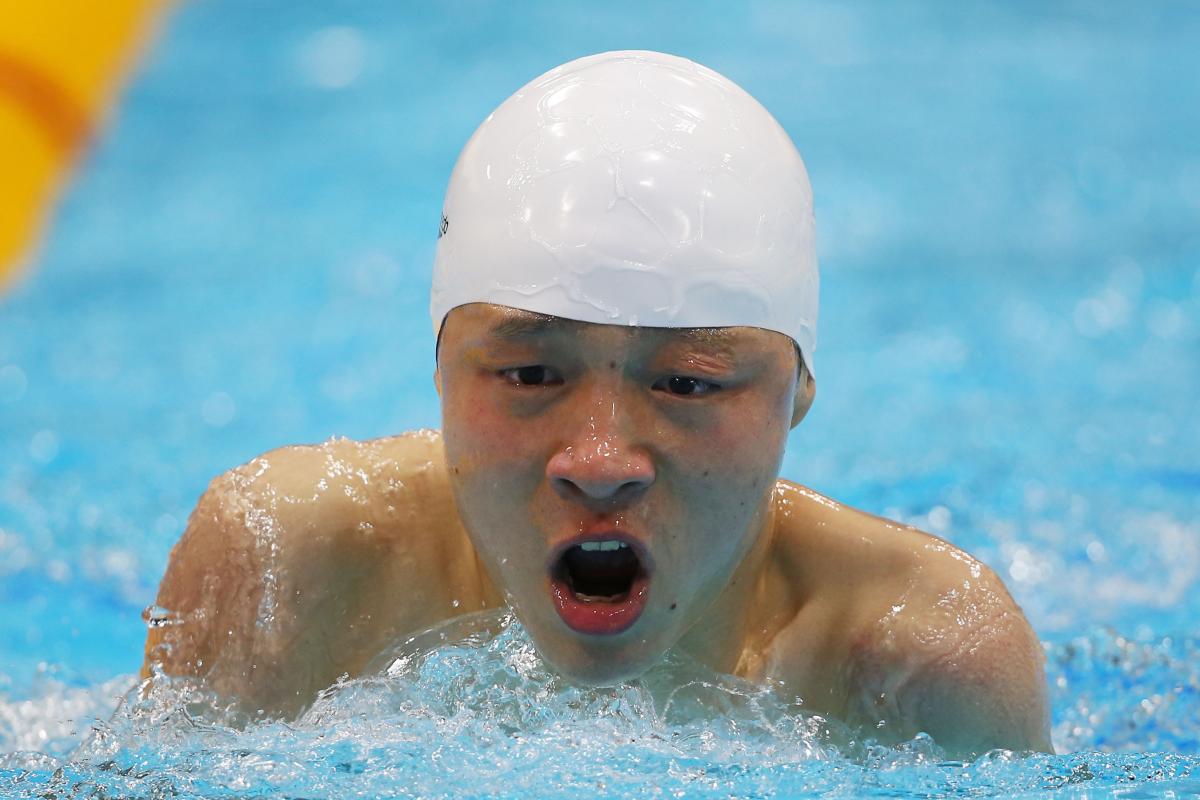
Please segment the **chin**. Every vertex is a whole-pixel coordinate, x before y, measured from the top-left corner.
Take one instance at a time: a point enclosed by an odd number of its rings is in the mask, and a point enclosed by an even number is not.
[[[622,663],[617,664],[596,661],[576,663],[561,666],[557,663],[546,659],[555,670],[572,684],[587,688],[599,688],[614,687],[636,679],[646,672],[657,660],[642,664]]]
[[[615,686],[638,678],[648,670],[663,660],[665,649],[652,648],[644,638],[639,637],[622,645],[615,643],[597,643],[592,646],[578,642],[564,642],[558,636],[553,643],[542,643],[535,636],[534,644],[545,662],[556,672],[572,683],[582,687],[598,688]]]

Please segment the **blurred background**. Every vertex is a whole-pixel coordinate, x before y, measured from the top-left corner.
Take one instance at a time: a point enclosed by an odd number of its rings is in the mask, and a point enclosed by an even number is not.
[[[1200,63],[1200,9],[1193,3],[772,2],[445,4],[207,0],[189,3],[61,3],[43,16],[0,7],[0,337],[0,692],[11,715],[49,682],[87,688],[138,670],[145,633],[141,618],[195,501],[213,476],[270,448],[340,435],[366,439],[439,423],[427,295],[442,194],[457,152],[489,111],[525,82],[558,63],[601,50],[643,48],[681,54],[724,73],[759,99],[783,123],[806,160],[814,187],[822,276],[818,401],[790,442],[783,475],[866,510],[911,522],[969,549],[1000,572],[1046,642],[1063,642],[1106,628],[1132,641],[1195,636],[1200,599]],[[1166,685],[1196,685],[1196,666],[1167,668]]]

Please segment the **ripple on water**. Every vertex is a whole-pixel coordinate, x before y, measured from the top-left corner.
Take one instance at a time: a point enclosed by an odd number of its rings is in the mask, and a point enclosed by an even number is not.
[[[897,747],[879,747],[778,697],[771,689],[717,674],[677,653],[637,681],[613,689],[584,689],[568,684],[544,665],[521,626],[506,612],[472,614],[413,638],[376,660],[372,676],[343,682],[327,691],[295,722],[246,720],[189,681],[165,680],[147,694],[133,687],[110,719],[87,726],[86,718],[109,716],[113,697],[130,688],[130,676],[85,689],[47,681],[31,700],[0,699],[0,737],[8,754],[0,757],[0,791],[6,796],[363,796],[662,797],[1018,795],[1056,790],[1061,797],[1113,791],[1200,793],[1200,760],[1194,720],[1200,717],[1200,670],[1196,640],[1136,642],[1105,631],[1048,648],[1048,669],[1055,700],[1055,743],[1070,754],[1025,756],[998,750],[969,764],[950,760],[924,735]]]

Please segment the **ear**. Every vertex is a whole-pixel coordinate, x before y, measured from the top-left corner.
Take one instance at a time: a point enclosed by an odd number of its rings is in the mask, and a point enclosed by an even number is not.
[[[805,417],[812,405],[815,395],[815,380],[806,367],[802,366],[796,391],[793,412],[790,427],[794,429]]]
[[[435,371],[433,377],[436,391],[440,400],[442,396],[442,389],[440,375],[440,368],[435,368]]]

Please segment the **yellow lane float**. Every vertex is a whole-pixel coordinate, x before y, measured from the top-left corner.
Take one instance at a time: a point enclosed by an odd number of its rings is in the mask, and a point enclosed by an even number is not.
[[[165,0],[15,0],[0,4],[0,244],[0,292],[6,290],[32,257],[33,249],[65,177],[107,114],[119,83],[166,4]]]

